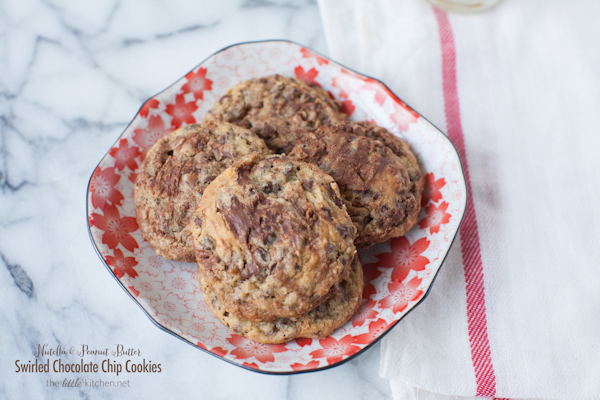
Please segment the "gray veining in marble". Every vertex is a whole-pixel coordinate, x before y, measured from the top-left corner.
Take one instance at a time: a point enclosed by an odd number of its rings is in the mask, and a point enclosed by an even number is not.
[[[378,376],[379,345],[342,366],[327,371],[288,377],[259,375],[222,362],[157,329],[108,274],[92,248],[86,228],[85,200],[87,183],[93,169],[138,110],[143,101],[172,83],[208,56],[226,45],[244,41],[278,38],[290,39],[327,54],[317,6],[313,1],[131,1],[119,0],[95,1],[22,0],[0,2],[0,300],[0,398],[15,399],[51,398],[70,399],[180,398],[223,399],[239,398],[256,399],[361,399],[390,398],[389,383]],[[131,388],[47,388],[47,378],[61,380],[68,374],[16,373],[15,360],[33,360],[36,346],[44,343],[69,347],[86,343],[97,348],[112,347],[119,343],[142,350],[145,359],[162,364],[161,374],[128,374]],[[75,356],[66,355],[64,361],[77,361]]]

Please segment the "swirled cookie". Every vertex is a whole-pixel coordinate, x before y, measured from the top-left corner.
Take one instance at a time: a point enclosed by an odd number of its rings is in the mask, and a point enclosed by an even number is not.
[[[253,322],[271,321],[278,318],[297,317],[320,305],[332,295],[331,288],[348,277],[356,250],[353,243],[356,231],[341,199],[337,185],[332,178],[312,165],[282,156],[264,156],[253,154],[239,161],[216,178],[206,190],[194,213],[190,226],[194,240],[199,279],[203,279],[226,309],[238,316]]]
[[[346,116],[339,111],[340,103],[332,98],[322,89],[314,84],[310,86],[298,79],[284,77],[280,75],[272,75],[267,77],[251,79],[240,83],[232,88],[219,100],[215,104],[205,117],[205,121],[224,121],[233,123],[249,129],[264,139],[268,147],[278,153],[285,153],[292,149],[298,136],[307,131],[312,131],[324,124],[345,120]]]
[[[415,157],[408,144],[383,128],[367,122],[348,122],[323,126],[313,134],[303,135],[289,155],[292,158],[315,164],[337,182],[349,213],[357,229],[358,235],[355,241],[356,246],[364,248],[403,235],[416,223],[420,209],[421,197],[424,184],[423,177]]]
[[[232,124],[224,123],[219,125],[213,124],[189,125],[172,132],[159,140],[148,152],[137,176],[134,187],[134,199],[137,221],[143,235],[153,248],[156,254],[168,259],[191,262],[195,260],[191,234],[188,226],[190,217],[202,195],[205,188],[224,170],[240,158],[253,152],[266,155],[271,153],[262,140],[248,130]]]
[[[213,314],[224,324],[237,334],[241,335],[258,342],[270,344],[284,343],[297,338],[319,338],[327,336],[348,321],[358,309],[361,303],[363,286],[363,273],[360,261],[357,255],[353,262],[349,277],[336,286],[332,295],[327,301],[314,309],[298,317],[282,318],[267,322],[252,322],[237,316],[227,310],[207,284],[201,274],[199,281],[205,300]]]

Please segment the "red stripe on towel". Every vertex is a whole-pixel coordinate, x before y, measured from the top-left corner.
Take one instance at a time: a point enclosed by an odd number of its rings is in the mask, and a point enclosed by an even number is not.
[[[453,142],[461,158],[465,174],[469,194],[464,218],[460,231],[466,287],[468,330],[472,361],[477,385],[476,396],[494,397],[496,393],[496,382],[487,331],[487,325],[483,270],[477,221],[472,195],[468,164],[465,149],[457,87],[455,43],[451,26],[447,14],[434,8],[439,30],[442,53],[443,87],[448,136]]]

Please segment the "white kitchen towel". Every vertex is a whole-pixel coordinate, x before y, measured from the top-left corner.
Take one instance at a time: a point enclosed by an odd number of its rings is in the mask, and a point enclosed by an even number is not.
[[[435,9],[426,0],[319,0],[320,7],[331,56],[341,63],[386,82],[398,96],[447,133],[460,153],[469,183],[469,205],[458,237],[427,298],[383,339],[380,375],[390,379],[395,399],[445,399],[459,397],[578,399],[600,399],[600,125],[600,2],[580,0],[504,0],[487,12],[470,15],[448,14]]]

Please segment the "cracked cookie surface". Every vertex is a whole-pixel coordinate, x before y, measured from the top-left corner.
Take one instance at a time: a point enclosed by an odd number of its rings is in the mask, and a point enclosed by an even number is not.
[[[224,170],[242,157],[254,152],[267,155],[271,153],[262,140],[248,130],[232,124],[224,123],[219,125],[211,124],[200,124],[188,125],[170,133],[161,139],[149,150],[136,178],[133,194],[137,221],[143,235],[153,248],[156,254],[167,259],[190,262],[195,261],[191,234],[188,226],[190,217],[207,186]]]
[[[194,240],[199,279],[203,279],[226,309],[237,316],[253,322],[261,322],[288,317],[298,317],[320,305],[333,295],[332,288],[348,277],[356,250],[353,242],[356,231],[342,201],[337,184],[327,175],[313,165],[280,156],[263,156],[252,154],[239,161],[216,178],[206,190],[193,216],[190,226]]]
[[[299,79],[284,77],[280,75],[272,75],[267,77],[251,79],[240,83],[232,88],[217,101],[205,117],[205,121],[222,121],[234,123],[249,129],[264,139],[268,147],[278,153],[287,153],[293,148],[297,138],[307,131],[312,131],[324,124],[346,120],[346,116],[339,111],[340,103],[336,100],[330,98],[328,93],[315,84],[309,85]]]
[[[314,134],[307,134],[300,138],[289,157],[314,164],[326,173],[332,176],[338,184],[349,214],[357,229],[358,235],[355,241],[356,246],[366,248],[378,243],[403,235],[417,222],[424,182],[418,163],[408,144],[385,129],[368,122],[347,122],[320,127]]]
[[[234,332],[255,341],[268,344],[284,343],[297,338],[321,338],[331,334],[350,319],[358,309],[361,303],[363,287],[363,275],[362,268],[359,258],[355,256],[348,278],[337,285],[331,297],[314,309],[298,317],[282,318],[267,322],[252,322],[237,316],[227,310],[212,291],[201,275],[198,280],[206,302],[210,310],[220,321]]]

